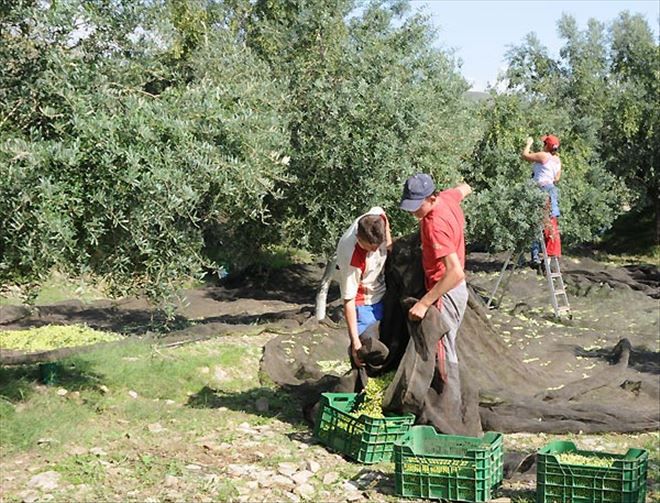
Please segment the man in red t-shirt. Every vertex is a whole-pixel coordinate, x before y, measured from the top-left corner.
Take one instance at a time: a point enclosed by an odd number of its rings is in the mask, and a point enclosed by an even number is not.
[[[427,293],[409,310],[409,318],[415,321],[422,320],[431,305],[436,305],[450,330],[442,339],[438,346],[438,361],[441,377],[447,381],[445,362],[458,364],[456,346],[456,336],[466,308],[468,295],[466,286],[464,269],[465,263],[464,217],[460,203],[471,191],[470,186],[464,183],[446,191],[437,192],[432,178],[427,174],[417,174],[406,179],[400,207],[414,215],[420,222],[420,229],[422,249],[422,262]]]

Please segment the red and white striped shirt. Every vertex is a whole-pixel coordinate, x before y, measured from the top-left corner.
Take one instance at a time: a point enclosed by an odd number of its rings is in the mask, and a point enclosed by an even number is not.
[[[358,220],[367,215],[380,215],[386,220],[385,211],[380,207],[373,207],[366,213],[357,218],[340,239],[337,248],[337,277],[340,287],[342,299],[347,300],[355,298],[356,306],[377,304],[383,298],[386,289],[384,273],[384,267],[387,256],[387,246],[384,241],[375,252],[369,252],[360,247],[357,241]]]

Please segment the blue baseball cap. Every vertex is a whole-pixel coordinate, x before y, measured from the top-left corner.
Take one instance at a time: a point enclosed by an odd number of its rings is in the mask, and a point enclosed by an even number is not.
[[[433,180],[429,174],[419,173],[408,178],[405,183],[404,186],[402,198],[400,204],[401,209],[411,212],[417,211],[422,204],[424,200],[435,192],[435,185]]]

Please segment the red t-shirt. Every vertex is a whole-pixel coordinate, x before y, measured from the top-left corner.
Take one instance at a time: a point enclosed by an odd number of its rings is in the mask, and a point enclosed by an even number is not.
[[[461,191],[457,189],[451,189],[440,192],[437,196],[436,202],[433,208],[421,221],[420,227],[422,250],[422,261],[425,277],[425,285],[428,292],[445,274],[446,267],[441,259],[455,251],[463,268],[465,267],[465,248],[464,231],[465,219],[460,203],[463,198]],[[437,305],[440,307],[440,298]]]

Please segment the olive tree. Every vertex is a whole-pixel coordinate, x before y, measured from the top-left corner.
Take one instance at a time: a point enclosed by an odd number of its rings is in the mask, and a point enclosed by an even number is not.
[[[266,229],[270,214],[266,199],[276,199],[289,179],[284,154],[288,144],[286,125],[278,110],[287,97],[271,78],[267,67],[223,30],[206,30],[201,38],[182,37],[176,22],[177,11],[149,2],[70,2],[16,4],[0,17],[0,60],[4,69],[0,78],[0,206],[0,272],[3,280],[29,281],[48,273],[53,267],[76,274],[85,272],[103,277],[115,292],[142,291],[161,298],[184,277],[198,274],[203,267],[216,267],[219,261],[240,262],[248,248],[258,248],[267,237]]]
[[[406,176],[421,171],[433,173],[441,187],[459,180],[459,168],[471,150],[470,142],[474,135],[473,120],[462,97],[468,86],[458,71],[457,63],[449,53],[433,48],[434,32],[427,18],[407,11],[403,2],[372,2],[355,11],[355,2],[341,0],[282,2],[263,0],[255,3],[252,29],[246,29],[247,43],[270,64],[274,74],[287,83],[290,96],[288,118],[291,138],[290,173],[298,181],[282,189],[285,197],[275,207],[284,225],[284,234],[289,242],[316,252],[330,252],[343,231],[355,217],[373,205],[384,206],[390,216],[395,233],[405,233],[414,229],[414,220],[396,208]]]

